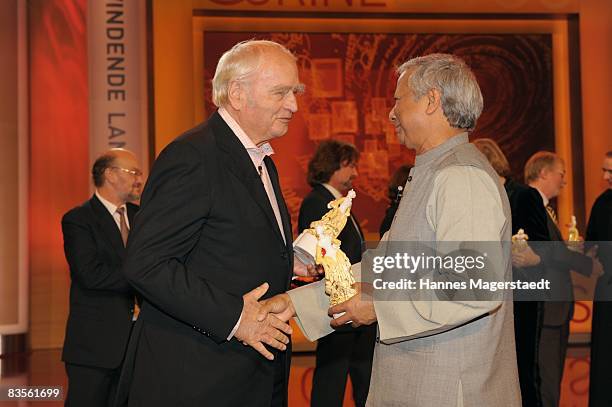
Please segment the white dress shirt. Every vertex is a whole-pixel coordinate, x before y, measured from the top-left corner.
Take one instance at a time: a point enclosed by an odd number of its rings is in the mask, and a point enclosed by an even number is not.
[[[102,197],[100,193],[96,189],[95,195],[101,202],[109,212],[113,218],[119,230],[121,230],[120,221],[121,217],[119,213],[117,213],[117,208],[124,208],[124,212],[125,216],[124,216],[126,224],[129,230],[131,228],[129,222],[127,214],[127,210],[126,203],[118,207],[109,201]]]

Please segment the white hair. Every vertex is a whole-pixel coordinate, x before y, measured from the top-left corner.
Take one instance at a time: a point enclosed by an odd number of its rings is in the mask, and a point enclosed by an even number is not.
[[[214,104],[219,107],[228,103],[229,82],[243,80],[253,73],[260,67],[264,53],[272,51],[279,51],[285,54],[295,61],[295,56],[286,48],[282,45],[272,41],[264,40],[247,40],[238,43],[222,55],[217,65],[214,77],[212,81],[212,99]]]
[[[440,92],[443,112],[450,125],[455,128],[473,130],[483,108],[483,98],[479,86],[473,73],[463,60],[453,55],[447,54],[432,54],[411,59],[399,66],[397,72],[401,75],[410,70],[409,85],[416,101],[425,95],[429,90],[436,89]]]

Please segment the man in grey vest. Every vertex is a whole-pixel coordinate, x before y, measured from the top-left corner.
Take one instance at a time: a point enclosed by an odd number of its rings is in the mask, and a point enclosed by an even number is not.
[[[380,301],[359,295],[326,311],[329,298],[325,296],[322,283],[296,289],[268,300],[265,308],[286,318],[295,313],[297,321],[308,338],[314,340],[351,321],[356,326],[378,322],[378,333],[367,405],[372,407],[393,406],[443,407],[448,406],[521,406],[516,363],[511,297],[507,295],[494,299],[478,301],[468,299],[438,300],[412,300],[407,295],[403,301]],[[451,55],[433,54],[409,60],[398,68],[399,77],[395,93],[395,105],[389,115],[401,143],[416,150],[415,166],[410,173],[403,197],[390,229],[383,239],[389,242],[492,242],[499,248],[498,265],[502,279],[509,280],[511,272],[509,252],[501,250],[502,242],[509,242],[511,237],[511,218],[508,200],[498,177],[485,158],[468,140],[467,132],[473,129],[482,110],[483,99],[474,75],[463,61]],[[352,267],[357,279],[371,273],[363,262]],[[325,315],[346,313],[333,321]]]

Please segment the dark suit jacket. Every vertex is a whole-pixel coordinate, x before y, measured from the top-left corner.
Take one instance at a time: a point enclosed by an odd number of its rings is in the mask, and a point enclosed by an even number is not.
[[[95,195],[88,202],[69,211],[63,216],[62,225],[65,255],[70,268],[71,283],[70,294],[70,308],[63,351],[62,360],[68,363],[105,368],[117,368],[123,359],[132,325],[132,317],[134,305],[134,292],[121,271],[125,251],[119,230],[112,216]],[[128,203],[127,208],[128,219],[131,226],[138,206]]]
[[[610,301],[612,298],[612,189],[606,189],[596,200],[592,208],[586,233],[586,245],[589,247],[595,244],[598,245],[597,255],[603,266],[604,270],[604,275],[598,279],[596,295],[596,300]]]
[[[332,193],[319,183],[312,190],[304,199],[299,210],[298,225],[298,229],[300,232],[310,227],[311,222],[321,219],[323,215],[329,211],[326,204],[335,199]],[[363,234],[355,217],[352,215],[359,230],[358,232],[353,225],[351,220],[347,218],[347,223],[338,237],[341,242],[341,249],[347,256],[352,264],[360,262],[363,248]]]
[[[130,346],[118,395],[119,403],[130,380],[129,405],[164,406],[176,405],[189,406],[270,406],[274,373],[279,364],[267,360],[253,349],[234,338],[226,340],[240,317],[243,305],[243,295],[265,282],[270,286],[265,298],[288,290],[293,268],[292,239],[290,217],[280,190],[275,189],[287,242],[284,242],[262,182],[245,148],[216,111],[206,122],[180,136],[163,150],[153,166],[142,196],[141,207],[130,236],[124,271],[130,282],[145,298]],[[267,167],[271,178],[279,180],[273,164]],[[275,352],[277,359],[290,363],[286,353]]]
[[[548,214],[546,210],[541,196],[536,189],[525,185],[515,183],[510,187],[509,198],[512,209],[513,234],[517,232],[519,228],[523,228],[529,237],[530,246],[542,258],[542,263],[530,272],[535,275],[549,279],[552,288],[544,305],[544,313],[543,322],[545,326],[559,326],[569,322],[573,314],[573,289],[570,271],[572,270],[588,276],[591,272],[592,262],[588,256],[567,249],[560,231]],[[537,274],[532,272],[537,270]]]
[[[612,312],[612,267],[612,189],[608,189],[598,197],[592,208],[586,235],[587,245],[598,244],[598,257],[604,268],[604,275],[599,278],[597,284],[593,309],[591,342],[589,402],[589,407],[607,407],[612,405],[612,393],[609,388],[609,370],[612,363]]]

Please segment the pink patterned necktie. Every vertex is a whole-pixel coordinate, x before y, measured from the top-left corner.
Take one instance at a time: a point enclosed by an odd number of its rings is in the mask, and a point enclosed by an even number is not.
[[[120,216],[120,232],[121,236],[124,246],[126,246],[128,237],[129,231],[125,217],[125,208],[123,207],[118,207],[116,211]]]

